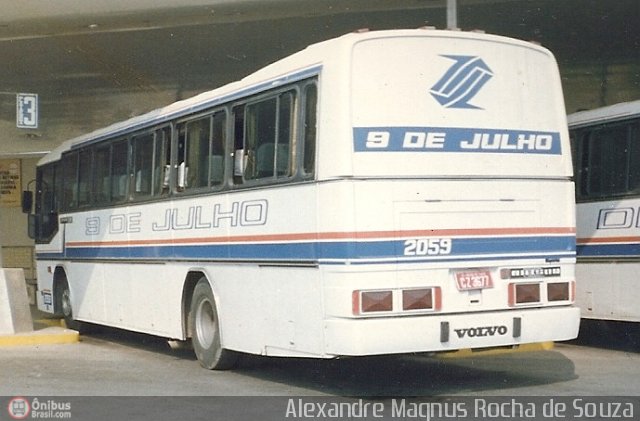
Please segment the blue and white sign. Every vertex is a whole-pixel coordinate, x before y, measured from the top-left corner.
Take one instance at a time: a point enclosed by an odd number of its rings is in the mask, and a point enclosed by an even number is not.
[[[16,123],[18,128],[24,128],[33,129],[38,128],[38,95],[30,93],[18,93],[16,99]]]
[[[431,95],[443,106],[447,108],[474,109],[480,109],[478,107],[468,102],[474,98],[487,81],[493,76],[493,72],[485,62],[479,57],[473,56],[451,55],[444,55],[442,56],[455,61],[455,62],[436,83],[430,90]]]
[[[555,132],[501,129],[437,127],[357,127],[353,129],[354,141],[354,148],[356,152],[469,152],[527,154],[540,154],[557,155],[561,154],[560,134]]]

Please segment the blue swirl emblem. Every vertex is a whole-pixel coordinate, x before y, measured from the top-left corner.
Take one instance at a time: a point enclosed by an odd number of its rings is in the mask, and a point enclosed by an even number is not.
[[[456,61],[447,71],[443,76],[430,90],[431,95],[443,106],[447,108],[478,109],[482,109],[469,103],[476,95],[489,79],[493,76],[493,72],[481,58],[474,56],[450,55],[444,55],[442,56]]]

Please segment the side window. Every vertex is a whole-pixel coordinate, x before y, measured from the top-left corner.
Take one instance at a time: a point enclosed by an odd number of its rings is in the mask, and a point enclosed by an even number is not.
[[[224,171],[226,132],[226,113],[223,109],[211,115],[183,123],[178,126],[178,152],[177,187],[179,191],[222,186],[224,182]]]
[[[94,194],[94,200],[97,205],[103,205],[109,203],[110,199],[111,183],[110,173],[111,161],[111,145],[105,145],[97,148],[95,152],[93,188]]]
[[[63,194],[62,208],[66,210],[71,210],[77,208],[78,204],[78,182],[77,184],[78,156],[76,152],[63,156],[62,161],[62,184],[64,189]]]
[[[315,170],[316,142],[317,122],[317,88],[316,84],[310,84],[305,87],[304,94],[304,106],[303,149],[303,169],[305,174],[309,175],[313,175]]]
[[[111,202],[121,202],[127,199],[129,184],[128,161],[128,142],[125,140],[116,141],[112,146],[111,175]]]
[[[54,193],[55,189],[56,178],[59,178],[59,162],[55,162],[36,169],[36,194],[35,213],[29,215],[28,226],[28,233],[29,237],[35,239],[36,243],[48,242],[57,231],[58,227],[58,209]]]
[[[180,125],[178,129],[179,136],[178,141],[178,189],[182,190],[206,187],[208,185],[209,169],[209,165],[211,126],[211,116],[187,122]]]
[[[292,159],[294,148],[293,137],[295,120],[294,116],[295,104],[295,91],[290,91],[246,106],[244,122],[244,143],[243,147],[245,159],[243,176],[245,180],[252,180],[282,177],[290,177],[293,173]]]
[[[133,169],[133,193],[134,197],[144,197],[152,195],[152,187],[154,163],[154,143],[155,137],[153,133],[150,133],[132,137],[132,151],[133,157],[132,161]]]
[[[62,170],[60,160],[54,164],[54,177],[52,190],[53,194],[52,201],[52,211],[57,212],[61,211],[63,196],[64,188]]]
[[[169,193],[170,173],[170,161],[171,157],[170,153],[171,141],[171,127],[167,127],[156,130],[155,135],[154,169],[153,176],[153,196],[165,195]]]
[[[55,189],[58,166],[57,164],[50,164],[40,168],[42,169],[38,172],[37,185],[38,187],[37,192],[35,213],[42,214],[49,214],[57,211],[57,207],[55,193]]]
[[[576,187],[576,199],[578,199],[587,196],[587,179],[588,157],[588,146],[585,141],[587,132],[580,130],[575,130],[570,132],[570,137],[572,152],[572,158],[574,169],[574,176]]]
[[[276,137],[276,122],[277,98],[273,98],[247,106],[246,112],[245,141],[245,153],[246,159],[244,175],[245,180],[251,180],[273,176],[274,157]]]
[[[640,156],[640,120],[636,120],[630,127],[629,138],[630,136],[629,147],[629,152],[627,157],[629,166],[628,177],[628,191],[633,194],[640,194],[640,159],[636,159]]]
[[[578,168],[576,172],[578,199],[584,200],[627,195],[640,193],[640,162],[632,157],[640,155],[640,144],[639,123],[630,124],[620,124],[608,126],[602,126],[578,132],[574,135],[576,154],[575,164]]]
[[[623,193],[626,189],[626,181],[628,145],[627,126],[617,126],[619,127],[604,128],[595,130],[589,134],[589,153],[590,151],[588,170],[589,196],[603,197],[612,194]]]
[[[221,111],[214,114],[212,125],[212,135],[209,162],[209,176],[210,186],[215,188],[224,185],[225,176],[224,178],[225,170],[225,153],[224,153],[226,141],[226,125],[227,115],[226,111]]]
[[[93,166],[93,149],[87,149],[79,152],[78,188],[78,205],[82,207],[91,204],[92,200]]]

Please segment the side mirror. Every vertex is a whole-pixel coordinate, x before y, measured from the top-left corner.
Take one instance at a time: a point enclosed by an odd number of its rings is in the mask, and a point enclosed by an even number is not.
[[[21,204],[23,213],[31,213],[31,212],[33,208],[33,192],[29,191],[23,191],[22,194]]]

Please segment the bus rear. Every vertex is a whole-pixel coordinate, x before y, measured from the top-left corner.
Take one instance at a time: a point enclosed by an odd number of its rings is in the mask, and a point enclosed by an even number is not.
[[[576,338],[579,324],[579,311],[575,306],[575,235],[574,190],[563,97],[556,63],[550,52],[533,44],[482,34],[424,30],[360,35],[350,49],[349,83],[332,94],[321,99],[320,110],[342,109],[344,118],[325,122],[328,126],[319,136],[319,172],[332,183],[320,183],[319,201],[335,208],[323,213],[321,232],[346,233],[340,255],[326,255],[326,351],[334,356],[448,350],[514,345]],[[323,75],[323,89],[328,89],[334,70],[327,65]]]

